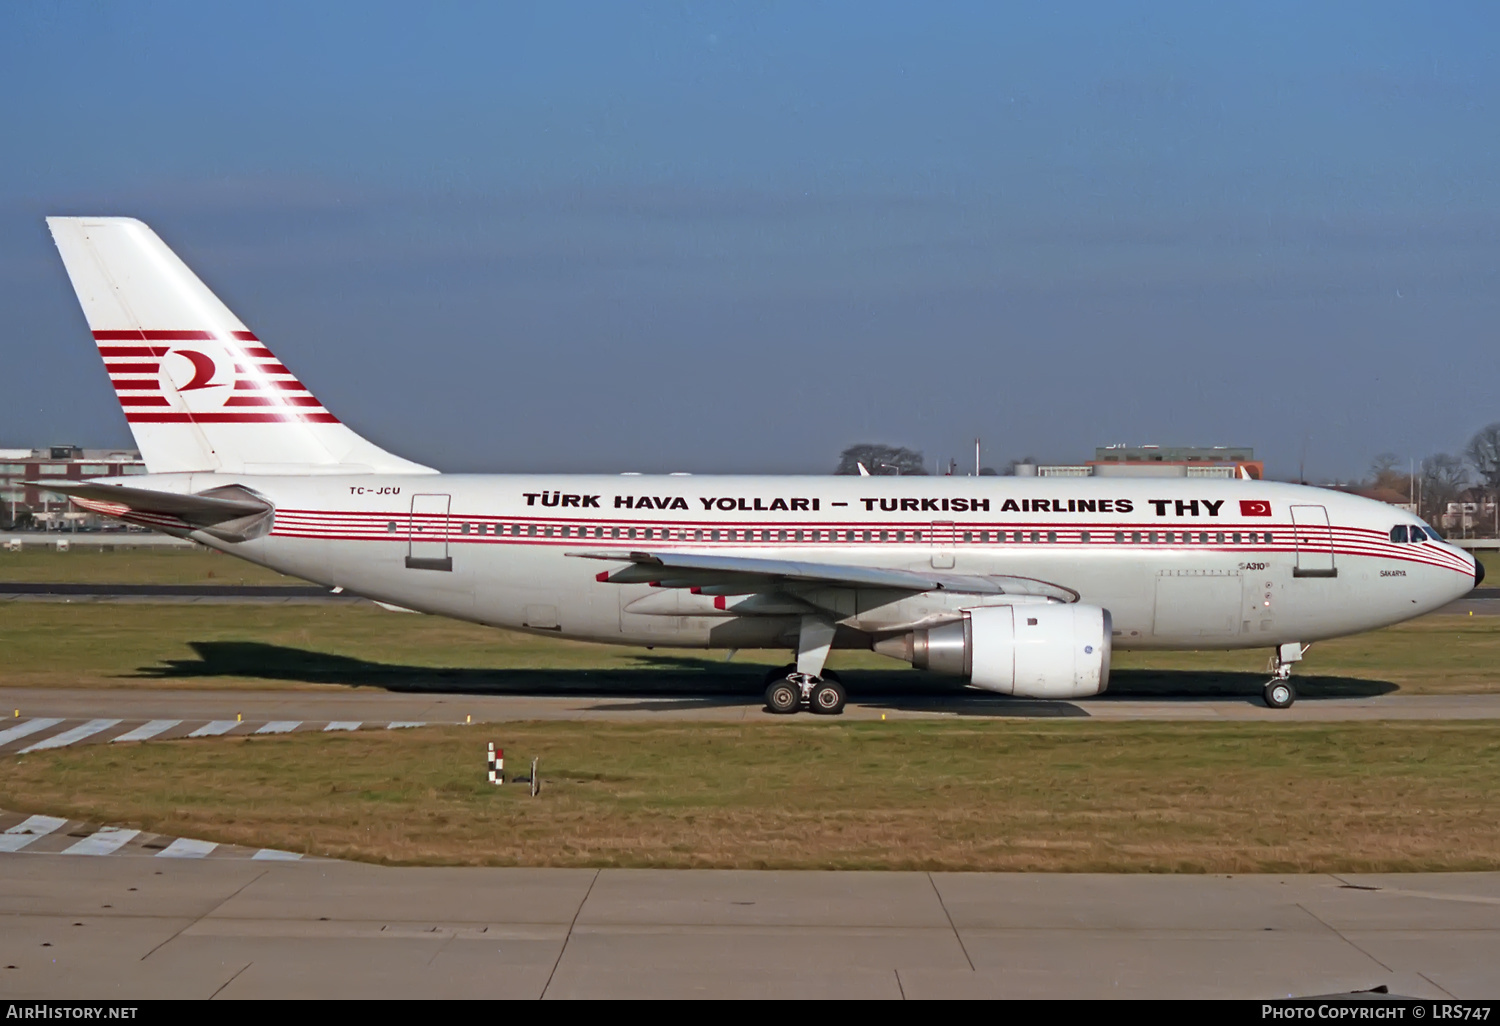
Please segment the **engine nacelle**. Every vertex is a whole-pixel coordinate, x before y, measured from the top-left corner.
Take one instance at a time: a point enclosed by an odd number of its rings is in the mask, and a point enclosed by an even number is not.
[[[962,620],[875,643],[875,651],[906,659],[918,668],[969,678],[976,687],[1020,697],[1055,699],[1088,697],[1102,693],[1107,687],[1111,652],[1112,622],[1108,610],[1085,604],[1040,604],[984,606],[963,611]]]

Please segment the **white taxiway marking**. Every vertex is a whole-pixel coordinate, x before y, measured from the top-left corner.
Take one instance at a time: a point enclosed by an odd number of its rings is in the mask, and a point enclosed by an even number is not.
[[[102,827],[97,832],[65,849],[61,854],[90,855],[98,856],[112,854],[139,834],[140,830],[112,827]]]
[[[95,719],[33,744],[20,750],[20,754],[66,746],[123,722],[118,719]]]
[[[177,838],[164,849],[157,853],[156,857],[177,858],[201,858],[206,856],[218,847],[218,843],[185,838]]]
[[[66,824],[67,820],[43,815],[33,815],[21,823],[10,828],[0,835],[0,852],[14,852],[22,849],[38,838],[51,833]]]
[[[297,727],[301,725],[302,721],[270,721],[259,728],[254,732],[257,734],[270,734],[291,732]]]
[[[221,720],[223,721],[211,721],[203,726],[191,732],[188,736],[192,738],[210,736],[217,736],[226,733],[237,725],[237,721]]]
[[[425,722],[416,722],[394,721],[389,723],[386,729],[398,729],[411,728],[425,726]]]
[[[363,721],[332,721],[327,724],[323,731],[356,731],[361,725]]]
[[[181,720],[152,720],[119,736],[112,739],[111,743],[125,741],[140,741],[149,739],[162,733],[181,723]]]
[[[252,860],[301,860],[302,854],[272,849],[261,849],[252,856]]]
[[[9,742],[57,725],[64,721],[60,718],[34,718],[0,731],[0,746]]]

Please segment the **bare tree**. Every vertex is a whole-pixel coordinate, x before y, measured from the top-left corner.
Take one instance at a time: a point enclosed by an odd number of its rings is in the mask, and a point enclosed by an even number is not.
[[[908,448],[868,443],[863,443],[847,447],[840,455],[840,460],[835,473],[841,475],[854,475],[859,473],[859,463],[872,475],[927,475],[923,453]]]
[[[1436,523],[1447,510],[1447,504],[1457,500],[1469,485],[1469,472],[1462,458],[1446,453],[1440,453],[1423,459],[1420,470],[1420,514],[1429,523]]]
[[[1402,460],[1396,454],[1385,452],[1374,457],[1370,465],[1371,487],[1380,491],[1407,494],[1410,488],[1410,481],[1407,472],[1401,468]]]
[[[1492,494],[1500,492],[1500,422],[1490,424],[1476,432],[1469,442],[1465,450],[1465,457],[1480,477],[1482,486]]]

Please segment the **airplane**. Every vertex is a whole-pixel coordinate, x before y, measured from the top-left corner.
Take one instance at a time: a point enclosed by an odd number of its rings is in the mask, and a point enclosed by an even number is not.
[[[521,475],[446,474],[385,451],[348,428],[142,221],[123,217],[51,217],[47,222],[146,467],[143,476],[36,482],[88,510],[163,532],[384,605],[539,635],[641,646],[786,649],[791,661],[766,675],[766,707],[774,713],[841,713],[848,691],[826,664],[831,649],[869,649],[988,691],[1036,699],[1077,699],[1104,692],[1115,649],[1270,649],[1265,704],[1286,709],[1297,698],[1290,674],[1311,643],[1401,622],[1440,608],[1480,583],[1484,568],[1414,515],[1377,501],[1323,489],[1257,480],[881,476]]]

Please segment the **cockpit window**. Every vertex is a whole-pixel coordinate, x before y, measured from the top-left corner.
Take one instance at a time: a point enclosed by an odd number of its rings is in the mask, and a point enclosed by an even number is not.
[[[1426,540],[1427,536],[1420,527],[1412,526],[1410,529],[1410,540],[1413,542],[1420,542]]]
[[[1389,536],[1392,543],[1404,543],[1408,541],[1407,525],[1399,524],[1391,528]]]

